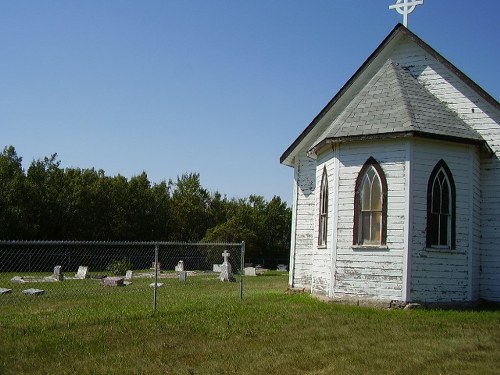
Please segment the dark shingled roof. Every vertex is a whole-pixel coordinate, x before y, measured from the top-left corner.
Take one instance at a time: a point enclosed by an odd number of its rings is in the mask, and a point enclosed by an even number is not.
[[[479,143],[483,142],[482,137],[462,120],[442,102],[434,96],[407,71],[389,59],[358,94],[341,115],[334,122],[330,129],[323,137],[322,141],[313,148],[321,147],[323,144],[342,140],[377,137],[389,134],[393,136],[411,134],[411,135],[453,139],[464,142]]]
[[[483,99],[494,107],[500,110],[500,105],[497,100],[491,96],[467,76],[426,43],[401,24],[398,24],[356,72],[303,131],[298,137],[285,151],[280,158],[281,163],[289,165],[293,159],[289,159],[297,148],[311,133],[316,126],[350,89],[353,85],[365,72],[369,67],[382,53],[391,43],[401,37],[407,38],[419,46],[460,79]],[[469,129],[475,135],[456,134],[460,138],[455,138],[444,132],[445,128],[440,131],[433,129],[437,132],[420,132],[420,136],[432,136],[436,138],[441,138],[465,142],[482,143],[487,150],[489,145],[484,141],[480,141],[476,133]],[[343,136],[337,133],[336,138],[323,138],[323,143],[336,142],[340,142]],[[421,109],[420,114],[414,113],[415,118],[427,115],[423,110],[425,107],[425,103],[420,103],[417,109]],[[372,129],[370,137],[386,138],[390,135],[386,133],[375,133]],[[426,130],[427,125],[422,123],[422,117],[420,117],[418,123]],[[404,132],[402,134],[411,135],[413,131]],[[346,140],[351,139],[356,139],[352,136],[348,136]],[[454,129],[454,131],[461,133],[461,130]],[[446,108],[444,105],[438,112]],[[399,129],[402,124],[397,124]],[[321,148],[321,143],[316,146]],[[372,127],[378,126],[372,123]],[[431,122],[429,125],[436,125]],[[362,137],[362,135],[357,135],[357,137]],[[464,123],[460,121],[461,126]],[[398,132],[393,135],[397,136]]]

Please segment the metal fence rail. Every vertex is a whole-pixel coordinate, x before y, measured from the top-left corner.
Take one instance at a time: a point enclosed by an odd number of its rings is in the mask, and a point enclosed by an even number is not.
[[[154,308],[156,308],[158,287],[168,281],[184,282],[189,278],[203,277],[221,283],[222,272],[229,267],[233,278],[229,281],[236,281],[235,290],[239,289],[240,297],[243,298],[243,280],[245,243],[195,243],[173,242],[99,242],[77,241],[0,241],[0,302],[23,300],[22,294],[28,294],[26,290],[41,290],[48,295],[104,293],[109,293],[109,289],[101,286],[113,285],[125,286],[124,291],[141,291],[148,295],[150,290]]]

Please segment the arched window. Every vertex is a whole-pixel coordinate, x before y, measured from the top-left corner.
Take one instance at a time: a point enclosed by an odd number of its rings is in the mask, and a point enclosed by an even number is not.
[[[434,168],[430,176],[428,184],[427,201],[427,248],[442,248],[453,249],[455,246],[455,214],[456,198],[454,181],[451,172],[445,162],[441,159]]]
[[[385,245],[387,234],[387,184],[384,172],[380,166],[374,158],[370,157],[361,169],[356,181],[354,209],[354,218],[353,245]]]
[[[328,178],[326,168],[324,168],[321,183],[319,211],[319,222],[318,245],[321,246],[327,246],[327,233],[328,211]]]

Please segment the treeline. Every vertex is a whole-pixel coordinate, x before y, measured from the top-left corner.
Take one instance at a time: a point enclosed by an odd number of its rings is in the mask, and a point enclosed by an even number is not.
[[[22,158],[18,156],[14,147],[9,145],[0,155],[0,240],[86,240],[125,241],[246,242],[247,257],[276,258],[287,258],[289,253],[291,210],[278,196],[267,202],[262,196],[252,196],[242,199],[229,199],[218,192],[210,193],[201,186],[199,173],[183,174],[174,181],[151,183],[145,172],[129,179],[122,176],[106,176],[103,170],[71,168],[61,168],[56,154],[33,161],[25,171],[22,166]]]

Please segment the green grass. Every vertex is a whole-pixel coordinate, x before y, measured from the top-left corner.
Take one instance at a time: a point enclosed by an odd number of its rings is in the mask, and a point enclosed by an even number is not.
[[[337,374],[500,374],[500,311],[381,310],[323,303],[305,294],[286,294],[287,276],[279,273],[269,275],[245,279],[245,297],[240,301],[238,284],[227,284],[204,276],[190,277],[185,284],[170,279],[158,291],[158,310],[152,315],[152,293],[148,286],[151,280],[135,281],[131,286],[122,288],[102,288],[92,280],[44,284],[47,294],[40,297],[20,296],[17,289],[12,295],[0,296],[0,374]],[[22,288],[42,286],[25,284],[21,287],[7,284],[11,275],[0,275],[0,286]]]

